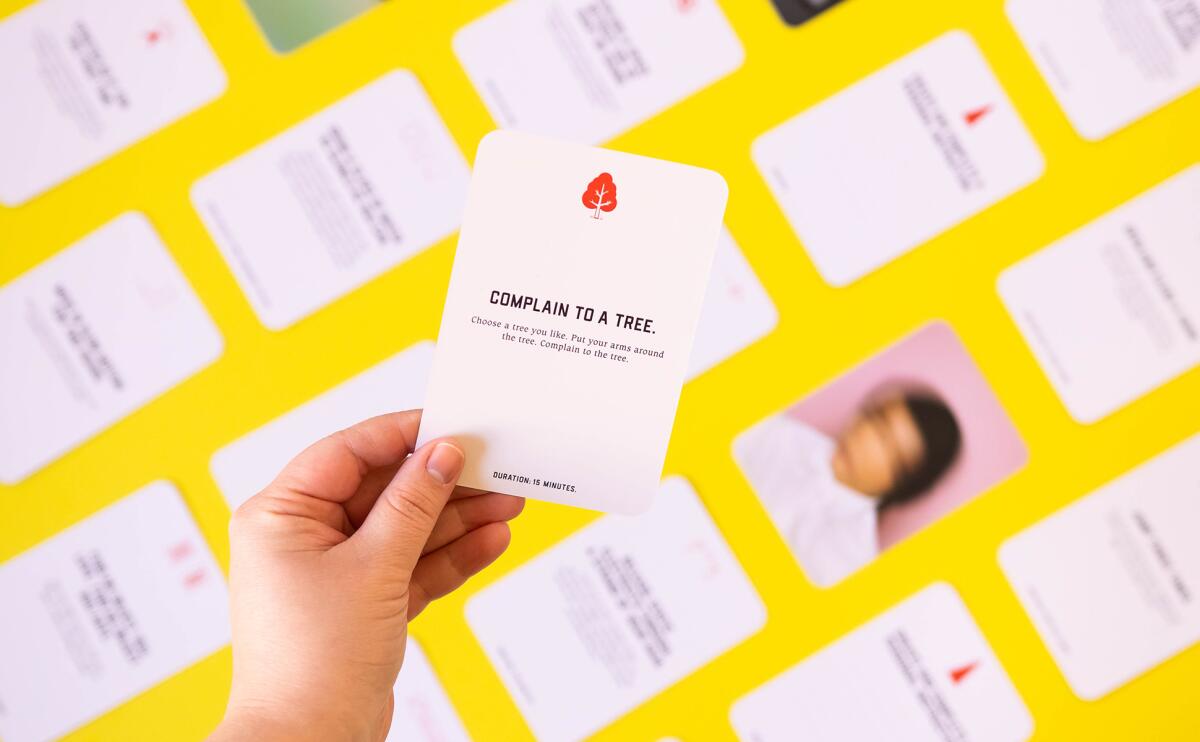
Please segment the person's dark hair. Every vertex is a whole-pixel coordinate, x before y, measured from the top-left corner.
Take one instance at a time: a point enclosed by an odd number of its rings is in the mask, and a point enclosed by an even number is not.
[[[946,472],[957,458],[962,446],[961,430],[953,412],[943,400],[926,392],[910,392],[904,394],[902,399],[913,419],[924,444],[924,454],[919,462],[912,470],[901,472],[892,488],[881,496],[878,506],[880,510],[912,501],[930,489]]]

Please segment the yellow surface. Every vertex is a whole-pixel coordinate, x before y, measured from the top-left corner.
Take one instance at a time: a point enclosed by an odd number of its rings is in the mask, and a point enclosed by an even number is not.
[[[1200,740],[1200,649],[1193,648],[1099,702],[1087,703],[1072,695],[997,567],[996,550],[1005,538],[1200,429],[1200,372],[1195,370],[1098,424],[1083,427],[1071,421],[998,300],[994,282],[1000,270],[1200,159],[1200,94],[1194,93],[1100,143],[1086,143],[1072,129],[1004,17],[1002,0],[852,0],[812,24],[789,29],[766,0],[721,0],[746,50],[746,64],[734,74],[608,144],[614,148],[714,168],[732,187],[727,223],[778,307],[780,324],[770,336],[686,386],[665,471],[691,479],[769,607],[766,629],[601,732],[600,740],[731,740],[728,711],[733,700],[928,583],[943,579],[957,587],[1014,680],[1036,721],[1035,740]],[[152,480],[165,478],[178,485],[223,566],[228,564],[227,509],[207,469],[214,450],[402,348],[435,335],[455,242],[449,238],[282,333],[268,331],[259,323],[187,199],[195,179],[396,66],[415,71],[467,157],[494,124],[450,50],[451,33],[499,1],[389,2],[289,55],[274,54],[240,0],[191,0],[191,6],[229,76],[222,98],[17,210],[0,208],[0,283],[7,282],[124,210],[146,213],[222,330],[227,347],[217,363],[15,487],[0,487],[0,560],[9,558]],[[1031,461],[1017,475],[885,555],[865,571],[829,591],[807,583],[730,458],[734,435],[935,317],[949,320],[976,358],[1030,447]],[[750,160],[750,143],[758,134],[952,27],[970,31],[1001,78],[1047,158],[1047,171],[1037,183],[846,289],[833,289],[821,281]],[[463,620],[463,599],[594,518],[593,514],[533,502],[516,525],[513,547],[496,567],[419,618],[414,628],[472,735],[482,740],[522,740],[530,734]],[[78,731],[77,740],[199,740],[220,719],[229,682],[230,654],[227,648]],[[0,16],[27,4],[0,0]]]

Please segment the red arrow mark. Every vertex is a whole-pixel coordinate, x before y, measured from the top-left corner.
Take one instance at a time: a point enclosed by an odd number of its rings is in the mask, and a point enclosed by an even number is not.
[[[993,106],[989,104],[969,111],[964,115],[964,119],[969,126],[973,126],[989,114],[993,110]]]
[[[972,663],[955,668],[950,671],[950,678],[955,685],[959,684],[976,669],[979,663],[977,662],[970,662]]]

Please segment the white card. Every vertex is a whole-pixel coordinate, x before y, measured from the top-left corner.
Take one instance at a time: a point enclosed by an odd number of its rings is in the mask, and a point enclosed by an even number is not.
[[[1007,675],[955,590],[943,582],[926,588],[735,702],[730,717],[739,738],[747,742],[792,742],[803,729],[803,738],[828,742],[883,740],[894,742],[1020,742],[1031,737],[1034,722]]]
[[[1075,693],[1086,700],[1096,700],[1200,641],[1200,607],[1195,599],[1200,581],[1200,539],[1196,538],[1196,523],[1200,521],[1200,436],[1193,437],[1003,543],[1000,552],[1001,565],[1035,626]]]
[[[223,338],[144,216],[133,212],[122,215],[0,288],[0,337],[5,338],[0,360],[0,482],[15,483],[215,361],[222,354]]]
[[[467,451],[461,485],[603,510],[633,512],[647,508],[658,486],[719,234],[728,189],[721,177],[712,171],[601,149],[560,143],[510,131],[496,131],[480,143],[443,316],[419,440],[455,435]]]
[[[1071,122],[1083,137],[1093,141],[1102,139],[1200,86],[1200,7],[1192,0],[1007,0],[1007,14]]]
[[[1083,424],[1097,421],[1200,363],[1200,165],[1192,167],[1003,272],[997,287],[1009,311],[1072,416]]]
[[[220,649],[230,640],[227,591],[223,576],[178,492],[169,483],[159,481],[145,487],[0,566],[0,595],[4,595],[0,658],[0,738],[8,742],[30,742],[58,738]]]
[[[728,230],[723,228],[714,259],[710,281],[704,301],[687,374],[689,379],[696,377],[770,333],[777,323],[779,314]]]
[[[199,180],[192,188],[192,201],[263,324],[274,331],[286,328],[450,234],[458,225],[469,176],[466,161],[416,78],[406,70],[392,71]]]
[[[1045,168],[1042,155],[972,38],[965,32],[953,30],[759,137],[753,144],[753,158],[821,275],[833,286],[847,285],[974,215],[1038,179]]]
[[[393,690],[394,710],[390,729],[385,742],[470,742],[470,738],[420,645],[410,636],[407,642],[403,666]]]
[[[642,517],[605,516],[470,598],[466,607],[467,620],[537,738],[543,742],[583,739],[756,633],[766,621],[765,607],[695,492],[685,480],[677,477],[664,481],[654,507]]]
[[[221,448],[211,457],[210,470],[231,511],[271,483],[288,462],[308,446],[326,436],[371,417],[391,412],[420,408],[428,380],[428,374],[433,352],[432,342],[422,342],[366,370]]]
[[[744,57],[743,48],[715,0],[512,0],[456,32],[453,41],[454,51],[499,126],[597,145],[635,126],[740,68]]]
[[[14,207],[162,128],[221,95],[226,85],[225,74],[183,0],[40,0],[0,22],[0,98],[6,111],[0,118],[0,203]]]

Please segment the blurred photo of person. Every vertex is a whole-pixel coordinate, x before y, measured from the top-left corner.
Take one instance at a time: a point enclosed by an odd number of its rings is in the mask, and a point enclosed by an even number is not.
[[[812,583],[828,588],[867,565],[883,552],[1007,478],[1028,460],[1025,445],[993,390],[953,328],[943,322],[933,322],[922,327],[740,434],[734,442],[733,455],[777,530]]]
[[[810,578],[819,586],[833,585],[873,560],[879,552],[878,519],[885,509],[915,500],[929,492],[954,464],[962,446],[962,434],[953,410],[935,393],[918,389],[891,388],[869,395],[835,439],[787,413],[774,416],[745,434],[742,466],[781,535]]]

